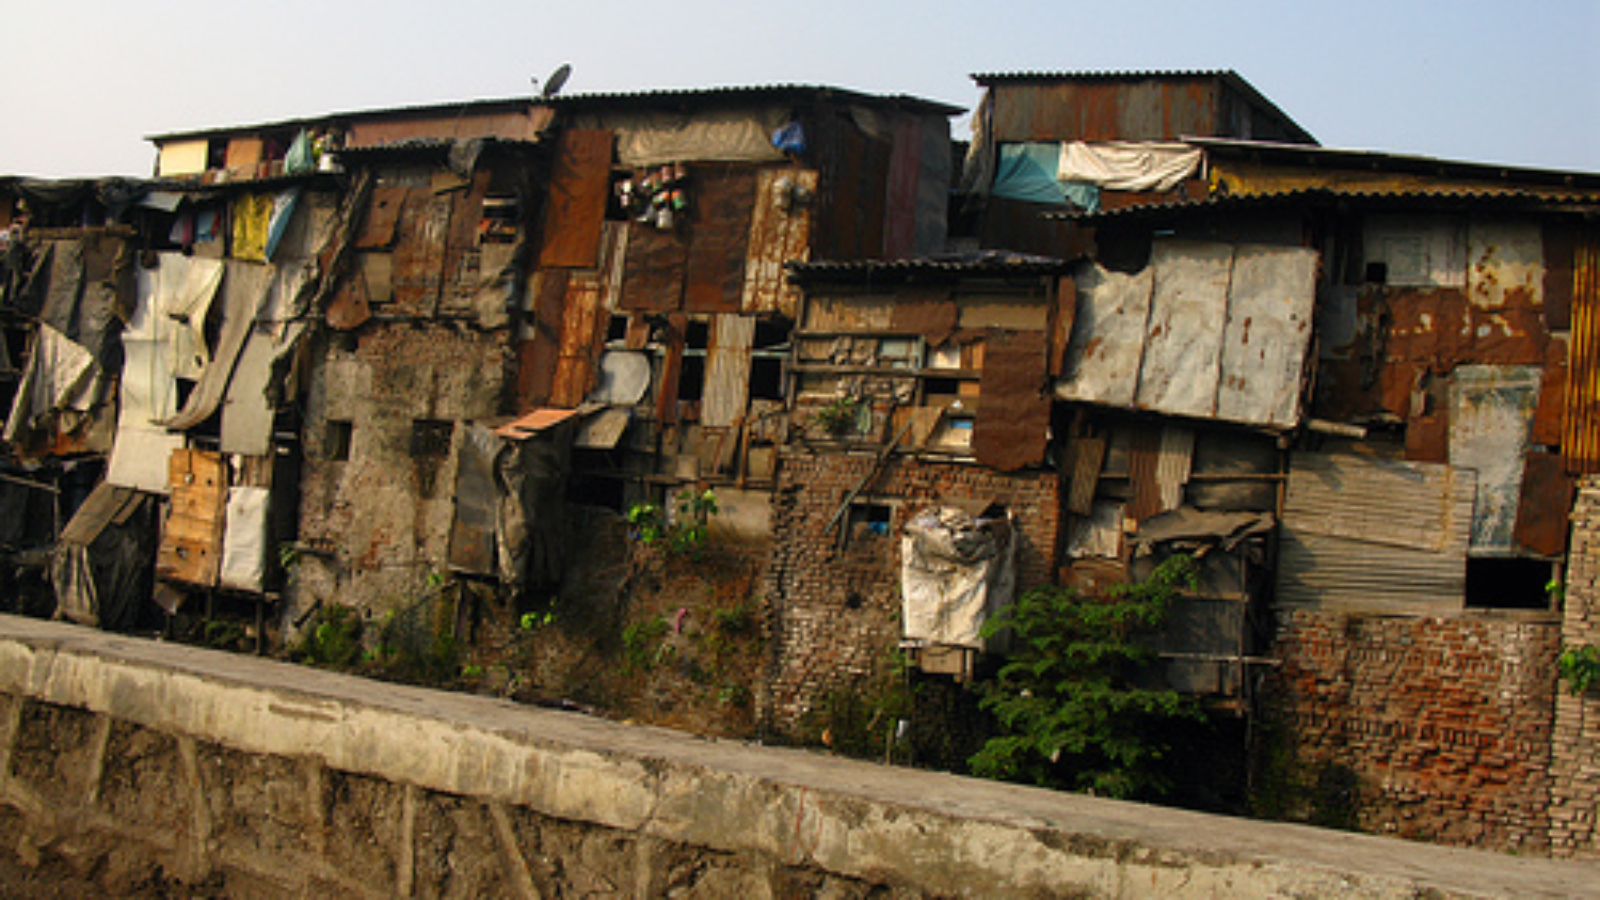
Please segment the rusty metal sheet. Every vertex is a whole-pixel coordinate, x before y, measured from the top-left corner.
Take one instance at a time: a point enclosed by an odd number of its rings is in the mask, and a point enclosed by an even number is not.
[[[1220,374],[1218,363],[1223,347],[1223,328],[1228,319],[1230,273],[1234,252],[1229,244],[1191,242],[1159,242],[1153,250],[1150,268],[1155,270],[1153,296],[1135,404],[1144,409],[1205,418],[1216,414]]]
[[[1129,519],[1140,521],[1161,512],[1161,491],[1157,473],[1161,446],[1161,427],[1154,425],[1135,423],[1130,426],[1127,464],[1132,493],[1125,512]]]
[[[1416,462],[1447,463],[1449,459],[1449,438],[1450,422],[1448,409],[1442,409],[1437,412],[1412,417],[1406,422],[1405,441],[1405,460]]]
[[[1539,367],[1461,366],[1454,371],[1450,387],[1450,463],[1453,467],[1474,469],[1477,473],[1477,496],[1470,549],[1474,555],[1504,555],[1514,551],[1513,535],[1523,474],[1523,462],[1528,446],[1534,409],[1537,405],[1542,371]]]
[[[1554,447],[1560,446],[1563,438],[1562,428],[1568,397],[1568,339],[1566,335],[1552,336],[1548,344],[1542,377],[1540,395],[1532,426],[1531,443]]]
[[[1294,453],[1285,498],[1277,576],[1277,596],[1280,603],[1398,613],[1436,613],[1460,610],[1464,605],[1466,557],[1471,531],[1477,476],[1471,469],[1344,455]]]
[[[510,140],[536,141],[549,126],[554,114],[553,107],[530,101],[524,109],[470,109],[452,105],[437,115],[415,112],[402,117],[390,118],[356,119],[350,123],[346,143],[353,148],[374,147],[418,138],[432,139],[445,134],[460,142],[476,138],[494,138]]]
[[[892,146],[889,163],[886,204],[887,216],[883,258],[892,260],[912,257],[916,253],[919,180],[922,170],[922,122],[909,114],[898,115],[892,127]]]
[[[551,395],[559,359],[563,306],[568,278],[566,270],[546,270],[536,274],[530,289],[532,307],[531,326],[532,334],[527,336],[518,349],[519,365],[517,381],[517,396],[518,408],[524,409],[547,404]]]
[[[603,308],[602,285],[598,279],[573,272],[568,279],[560,312],[561,316],[557,368],[551,390],[550,403],[555,406],[574,407],[581,403],[596,381],[596,365],[610,318]]]
[[[393,300],[399,314],[430,316],[435,312],[444,282],[448,232],[453,210],[455,194],[449,193],[436,195],[428,187],[409,190],[402,209],[393,255]]]
[[[1299,422],[1303,370],[1310,345],[1315,303],[1318,256],[1315,251],[1299,248],[1242,246],[1236,251],[1228,294],[1228,309],[1220,354],[1220,380],[1216,400],[1216,415],[1221,419],[1290,428]]]
[[[1568,375],[1562,450],[1569,474],[1585,474],[1600,471],[1600,229],[1591,229],[1584,237],[1576,241],[1574,250],[1571,325],[1568,349]]]
[[[576,409],[538,408],[526,413],[510,422],[493,429],[493,434],[498,437],[514,440],[526,440],[573,418],[577,413]]]
[[[402,186],[382,186],[373,189],[355,245],[357,249],[384,249],[394,245],[398,223],[410,189]]]
[[[679,421],[678,408],[679,380],[681,375],[688,317],[681,313],[669,313],[665,350],[659,371],[658,388],[656,394],[656,421],[662,425],[675,425]]]
[[[203,586],[215,586],[221,560],[224,514],[227,496],[227,470],[221,454],[196,450],[178,449],[169,458],[170,504],[157,553],[156,574],[158,578]]]
[[[1559,453],[1531,452],[1526,455],[1514,536],[1515,544],[1533,553],[1548,556],[1559,556],[1565,552],[1570,525],[1569,519],[1576,485],[1574,477],[1566,473]]]
[[[542,234],[542,245],[538,265],[544,267],[597,268],[600,264],[602,228],[609,196],[614,137],[610,130],[564,130],[559,140],[552,164]]]
[[[608,450],[617,446],[631,420],[631,413],[629,409],[613,407],[601,410],[582,421],[574,438],[574,447],[582,449],[593,449]]]
[[[697,167],[692,172],[692,236],[686,266],[685,308],[690,312],[735,313],[741,309],[746,257],[757,187],[756,172],[744,167],[721,169]]]
[[[993,99],[993,125],[996,142],[1052,141],[1172,140],[1185,135],[1216,135],[1219,131],[1218,97],[1221,88],[1213,77],[1203,75],[1192,78],[1153,78],[1136,81],[1118,80],[1041,82],[991,85]]]
[[[958,308],[949,288],[942,286],[923,287],[907,285],[898,292],[890,316],[889,331],[896,334],[916,334],[924,336],[930,344],[937,346],[942,344],[954,334],[958,327]]]
[[[812,221],[812,203],[794,203],[797,191],[815,196],[818,186],[818,172],[811,170],[766,168],[759,172],[750,224],[741,307],[746,314],[777,313],[794,318],[799,290],[788,284],[784,269],[786,261],[808,261]]]
[[[1058,280],[1054,294],[1054,307],[1051,319],[1050,374],[1052,378],[1059,378],[1063,373],[1067,349],[1069,345],[1074,325],[1077,309],[1077,290],[1076,281],[1070,276],[1063,276]]]
[[[1013,471],[1041,463],[1049,437],[1050,399],[1044,388],[1047,381],[1047,339],[1044,332],[1010,332],[997,330],[989,332],[985,341],[985,357],[980,383],[980,403],[974,426],[972,450],[979,463],[1003,471]]]
[[[1066,354],[1063,376],[1055,388],[1060,399],[1124,407],[1133,405],[1138,385],[1138,376],[1148,322],[1155,268],[1148,267],[1136,274],[1126,276],[1090,262],[1078,274],[1079,299],[1076,320]]]
[[[1095,494],[1106,454],[1107,446],[1105,439],[1094,437],[1074,438],[1071,444],[1070,484],[1067,501],[1067,510],[1075,515],[1087,516],[1092,514]]]
[[[1121,559],[1124,529],[1125,507],[1121,502],[1098,500],[1093,505],[1093,513],[1088,517],[1073,516],[1068,529],[1066,552],[1069,559],[1092,557],[1110,559]]]
[[[1536,221],[1496,218],[1472,218],[1468,231],[1468,256],[1470,263],[1467,272],[1468,297],[1475,308],[1496,309],[1503,307],[1543,307],[1544,248],[1542,231]]]
[[[816,121],[813,155],[824,163],[826,189],[819,193],[813,245],[820,258],[841,261],[881,258],[883,253],[887,182],[892,143],[868,135],[843,118]]]
[[[1388,318],[1387,331],[1380,336],[1383,355],[1387,360],[1422,363],[1437,372],[1446,373],[1459,362],[1469,361],[1466,347],[1473,334],[1467,320],[1467,301],[1463,291],[1452,288],[1388,288],[1368,292],[1364,297],[1367,315]]]
[[[688,247],[679,233],[647,227],[631,227],[629,231],[628,243],[623,272],[622,288],[618,303],[619,309],[652,312],[678,311],[683,305]]]
[[[1566,221],[1553,220],[1545,222],[1543,235],[1544,253],[1543,302],[1547,329],[1552,332],[1568,330],[1571,326],[1576,254],[1580,238],[1579,229]]]
[[[503,443],[487,428],[471,422],[464,430],[458,456],[453,518],[448,547],[448,559],[452,569],[478,575],[491,576],[498,574],[495,535],[500,494],[495,481],[494,460]]]
[[[751,368],[751,353],[756,325],[755,316],[721,315],[712,318],[701,416],[702,425],[709,428],[731,428],[745,417]]]

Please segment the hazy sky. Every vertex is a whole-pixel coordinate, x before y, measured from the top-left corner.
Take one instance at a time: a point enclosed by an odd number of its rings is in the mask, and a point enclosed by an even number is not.
[[[7,66],[0,88],[0,176],[150,175],[154,161],[147,135],[376,108],[520,96],[563,61],[574,66],[566,93],[797,83],[916,95],[971,108],[979,97],[970,73],[1233,69],[1327,146],[1600,173],[1600,0],[1558,0],[1415,2],[1408,0],[1144,2],[828,0],[784,4],[698,0],[672,2],[419,0],[356,3],[297,0],[244,4],[219,0],[0,0]]]

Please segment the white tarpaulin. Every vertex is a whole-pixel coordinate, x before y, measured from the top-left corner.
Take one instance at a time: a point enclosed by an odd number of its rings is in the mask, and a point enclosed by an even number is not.
[[[621,165],[634,168],[655,166],[673,162],[775,162],[786,157],[772,145],[772,132],[791,118],[787,110],[775,107],[754,112],[730,111],[725,113],[688,115],[668,111],[599,116],[594,123],[582,122],[585,126],[611,129],[617,133],[617,158]]]
[[[96,393],[98,368],[91,352],[46,323],[40,322],[27,369],[5,426],[4,436],[7,441],[17,442],[23,433],[36,428],[52,414],[58,411],[88,412]]]
[[[962,647],[981,651],[987,646],[980,630],[991,614],[1010,603],[1015,587],[1014,542],[1010,518],[979,519],[954,507],[933,507],[919,513],[906,524],[902,538],[902,603],[903,637],[907,642]]]
[[[221,569],[219,581],[225,587],[256,592],[264,590],[269,535],[270,489],[263,487],[238,486],[228,488]]]
[[[1062,145],[1057,177],[1061,181],[1093,184],[1104,189],[1132,191],[1171,191],[1198,173],[1203,156],[1201,150],[1182,143],[1106,142],[1101,143],[1067,142]]]

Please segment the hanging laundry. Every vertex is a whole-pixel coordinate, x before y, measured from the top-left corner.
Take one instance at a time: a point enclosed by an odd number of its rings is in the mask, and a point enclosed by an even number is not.
[[[274,197],[269,194],[243,194],[233,204],[232,257],[238,260],[267,262],[267,246],[271,220],[274,208]]]

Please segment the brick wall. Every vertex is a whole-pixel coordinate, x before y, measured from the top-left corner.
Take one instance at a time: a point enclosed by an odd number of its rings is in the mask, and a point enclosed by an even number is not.
[[[1019,591],[1048,582],[1060,519],[1056,475],[1036,472],[1007,475],[968,465],[892,459],[859,499],[888,507],[891,519],[885,536],[857,527],[841,549],[838,531],[827,526],[844,498],[870,472],[874,459],[864,456],[794,454],[783,457],[773,509],[774,548],[766,577],[770,667],[759,709],[764,723],[780,732],[790,731],[829,691],[847,689],[885,663],[899,639],[899,534],[908,518],[935,501],[993,499],[1005,504],[1017,518],[1019,537],[1017,556]]]
[[[1596,801],[1600,786],[1600,698],[1593,692],[1583,696],[1573,696],[1563,688],[1556,698],[1555,728],[1551,755],[1550,842],[1553,856],[1600,858],[1600,837],[1596,830]],[[1572,534],[1567,575],[1562,639],[1566,647],[1600,643],[1600,614],[1590,614],[1600,609],[1600,479],[1592,479],[1581,489],[1572,517]]]
[[[1300,610],[1280,612],[1275,655],[1282,663],[1271,683],[1267,713],[1279,765],[1276,775],[1295,784],[1265,785],[1266,789],[1299,793],[1299,807],[1285,810],[1288,816],[1441,843],[1539,853],[1550,847],[1550,769],[1556,663],[1561,635],[1556,623],[1490,615],[1452,618],[1383,617]]]

